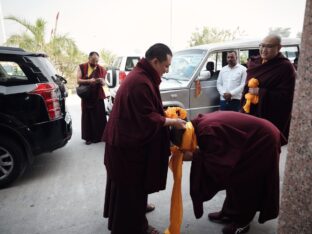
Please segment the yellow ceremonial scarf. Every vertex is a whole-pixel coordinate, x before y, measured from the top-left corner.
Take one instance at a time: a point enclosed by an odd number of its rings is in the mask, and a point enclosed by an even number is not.
[[[197,139],[195,133],[194,128],[191,122],[186,122],[186,129],[184,133],[182,138],[182,142],[180,147],[176,146],[171,146],[171,151],[172,155],[170,159],[169,166],[172,171],[173,175],[174,181],[171,198],[170,219],[170,223],[169,227],[165,230],[164,234],[180,234],[180,228],[182,223],[183,215],[182,188],[182,171],[183,155],[183,151],[189,151],[194,152],[197,147]],[[185,110],[181,111],[181,108],[173,110],[175,111],[184,113]],[[166,110],[166,115],[172,117],[172,113],[170,116],[170,110],[167,112]]]
[[[88,69],[87,74],[88,72],[88,76],[89,78],[92,73],[96,68],[96,66],[92,68],[88,62]]]

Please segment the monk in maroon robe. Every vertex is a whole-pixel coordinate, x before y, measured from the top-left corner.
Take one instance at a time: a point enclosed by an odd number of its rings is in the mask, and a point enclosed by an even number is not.
[[[137,233],[135,234],[158,233],[149,226],[145,215],[148,194],[164,190],[166,186],[166,182],[168,166],[168,159],[170,155],[168,126],[172,125],[182,129],[185,125],[185,121],[178,119],[169,119],[165,117],[159,89],[162,75],[167,72],[171,62],[172,53],[166,45],[160,44],[155,44],[147,50],[144,59],[140,60],[136,67],[127,76],[118,90],[112,111],[109,118],[103,137],[106,144],[105,149],[104,163],[107,171],[107,180],[104,210],[104,217],[108,218],[108,228],[114,234]]]
[[[104,79],[106,74],[106,70],[102,66],[98,65],[99,55],[97,52],[91,52],[89,55],[89,62],[79,65],[77,77],[78,84],[90,85],[91,91],[91,96],[87,99],[82,99],[81,102],[82,113],[81,122],[81,127],[82,139],[85,140],[87,145],[94,143],[100,142],[107,122],[106,118],[104,101],[105,95],[102,87],[104,84]]]
[[[251,61],[247,70],[247,77],[246,84],[244,88],[241,102],[243,107],[246,103],[245,94],[249,92],[250,93],[259,95],[259,100],[258,104],[252,104],[249,114],[269,120],[271,122],[282,132],[286,139],[288,139],[291,114],[294,93],[295,81],[295,71],[293,66],[290,61],[279,52],[281,48],[281,40],[279,36],[271,35],[263,39],[262,43],[260,45],[260,57],[254,58]],[[259,87],[254,89],[252,88],[248,88],[248,80],[255,77],[259,82]],[[243,108],[241,111],[244,112]]]
[[[281,135],[279,130],[271,123],[267,120],[236,112],[225,112],[219,111],[217,112],[200,115],[192,121],[198,142],[199,150],[193,153],[187,152],[192,158],[190,185],[190,192],[193,203],[194,212],[197,219],[203,215],[203,202],[210,200],[216,195],[218,191],[226,190],[226,197],[221,211],[209,214],[209,219],[213,221],[222,222],[232,222],[223,228],[223,233],[227,234],[242,233],[248,231],[249,225],[257,211],[260,211],[259,222],[263,223],[268,220],[277,218],[279,210],[279,156],[281,149]]]

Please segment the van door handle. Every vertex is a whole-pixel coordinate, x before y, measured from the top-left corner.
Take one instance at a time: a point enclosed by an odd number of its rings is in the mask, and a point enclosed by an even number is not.
[[[171,94],[171,96],[170,94],[171,98],[177,98],[179,96],[176,94]]]

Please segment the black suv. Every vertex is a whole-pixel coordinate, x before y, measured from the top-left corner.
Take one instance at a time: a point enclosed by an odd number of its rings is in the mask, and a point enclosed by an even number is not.
[[[23,173],[27,166],[31,164],[34,156],[46,152],[52,151],[65,145],[71,137],[72,133],[72,126],[70,114],[66,111],[65,100],[67,94],[65,85],[66,81],[63,77],[59,76],[45,54],[27,52],[19,48],[5,47],[0,47],[0,189],[7,186]]]

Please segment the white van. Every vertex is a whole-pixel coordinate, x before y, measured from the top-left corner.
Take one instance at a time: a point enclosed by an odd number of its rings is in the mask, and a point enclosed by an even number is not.
[[[212,112],[219,109],[220,97],[216,87],[216,82],[220,71],[223,66],[227,65],[227,51],[236,51],[238,56],[238,63],[246,66],[247,59],[252,56],[259,55],[259,45],[262,40],[258,40],[245,40],[217,43],[219,44],[210,44],[197,46],[175,52],[173,57],[169,72],[164,75],[160,88],[161,95],[164,107],[177,106],[185,108],[188,112],[188,117],[191,119],[195,117],[200,113]],[[294,38],[283,38],[281,52],[293,62],[295,58],[299,56],[299,49],[300,39]],[[196,96],[196,82],[200,82],[201,91],[200,95]]]
[[[192,119],[200,113],[212,112],[219,109],[220,97],[216,87],[216,82],[220,71],[223,66],[227,65],[227,51],[236,51],[238,56],[238,64],[246,65],[248,57],[259,55],[259,46],[261,39],[256,40],[244,40],[202,45],[174,52],[171,65],[168,73],[164,74],[160,87],[161,96],[164,108],[175,106],[185,108],[188,112],[188,118]],[[296,38],[283,38],[281,52],[293,62],[299,55],[299,51],[300,39]],[[196,95],[196,84],[200,83],[200,95]],[[115,80],[108,80],[112,84]]]

